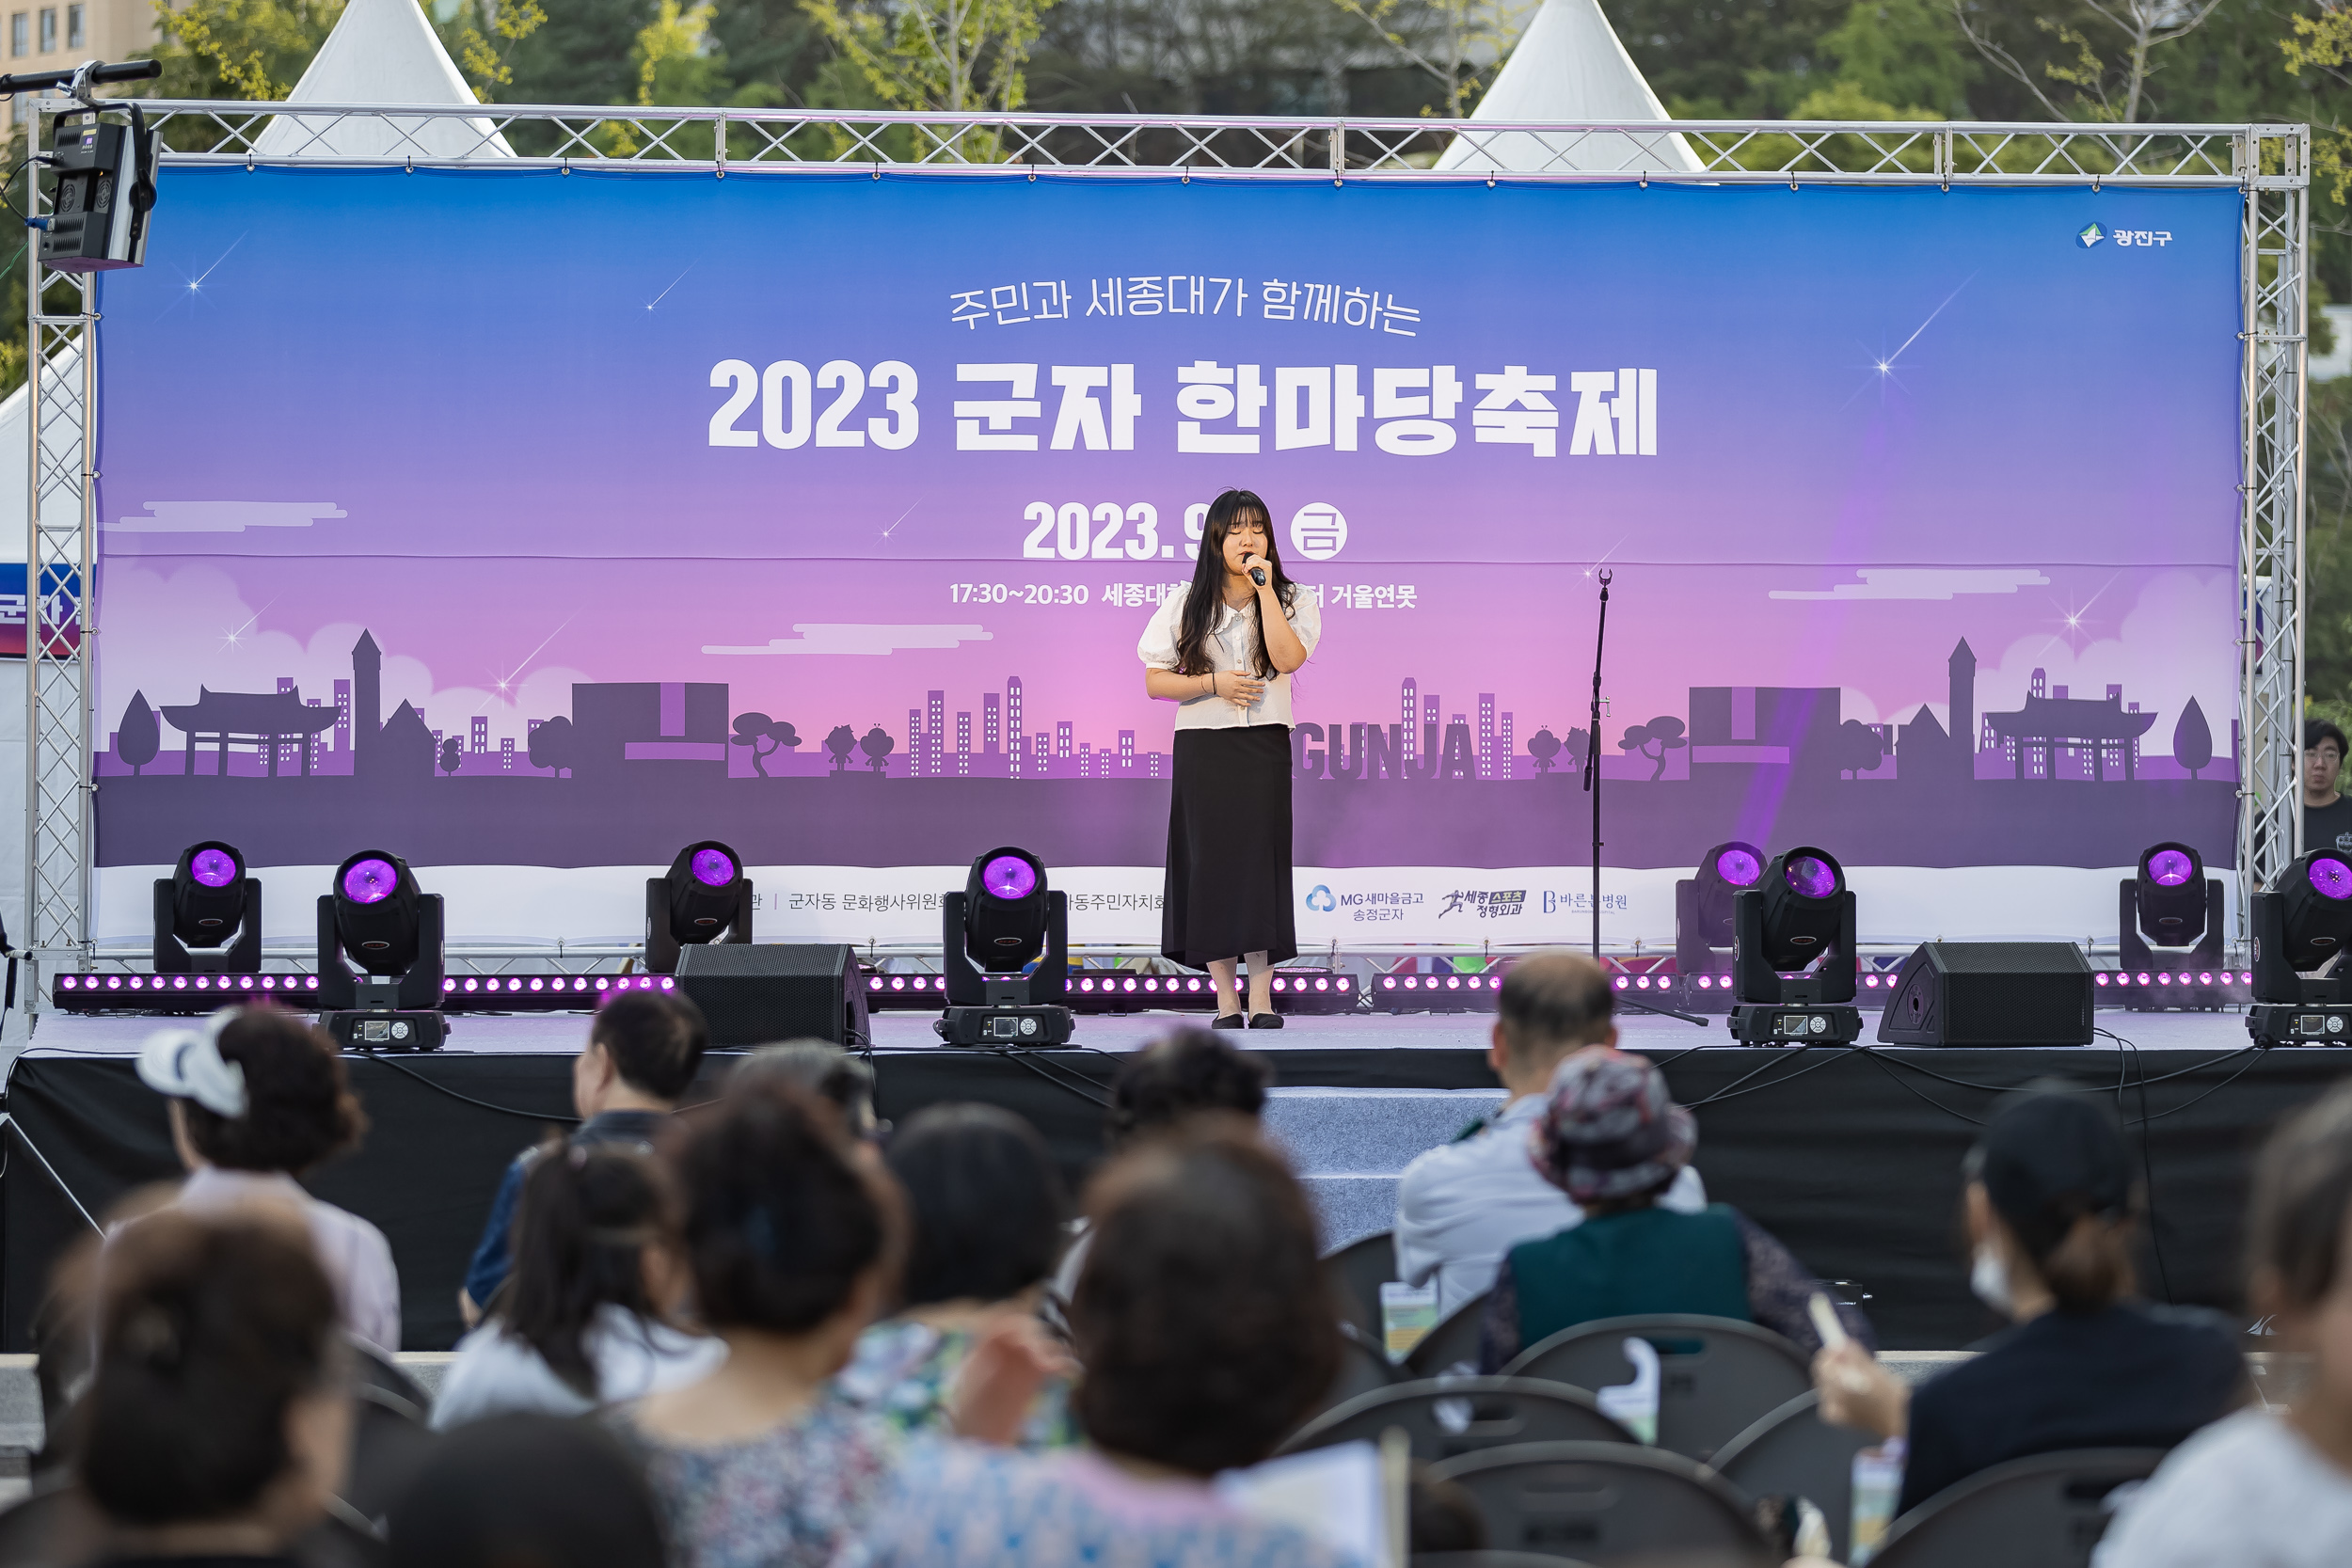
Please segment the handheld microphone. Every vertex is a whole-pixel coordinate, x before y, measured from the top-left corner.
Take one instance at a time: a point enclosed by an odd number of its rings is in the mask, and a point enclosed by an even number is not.
[[[1248,574],[1255,584],[1262,587],[1265,585],[1267,579],[1263,568],[1251,568]]]

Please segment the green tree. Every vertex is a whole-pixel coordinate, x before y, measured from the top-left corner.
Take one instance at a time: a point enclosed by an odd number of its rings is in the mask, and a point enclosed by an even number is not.
[[[1842,22],[1820,38],[1822,53],[1834,63],[1838,85],[1851,87],[1862,99],[1949,118],[1966,116],[1968,90],[1983,72],[1947,0],[1856,0]]]
[[[1340,9],[1366,25],[1406,62],[1431,77],[1441,92],[1445,118],[1463,119],[1494,78],[1534,14],[1538,0],[1420,0],[1408,7],[1404,0],[1331,0]]]
[[[1677,118],[1768,118],[1788,116],[1808,94],[1831,85],[1836,72],[1822,40],[1848,17],[1852,0],[1759,0],[1739,5],[1717,5],[1706,0],[1614,0],[1604,8],[1629,53],[1669,110]]]
[[[153,55],[164,66],[155,89],[159,97],[283,101],[343,12],[344,0],[185,0],[176,7],[167,0],[151,0],[160,41]]]
[[[2023,87],[2047,119],[2135,122],[2148,119],[2154,73],[2178,66],[2195,70],[2195,50],[2180,51],[2166,47],[2199,32],[2216,13],[2223,0],[2080,0],[2039,11],[2014,6],[2011,0],[1951,0],[1954,16],[1966,39],[1994,71]]]
[[[642,63],[637,54],[639,35],[658,19],[658,0],[563,0],[547,25],[516,41],[504,58],[512,76],[494,96],[504,102],[534,103],[604,105],[636,103]]]
[[[1027,102],[1025,65],[1040,31],[1041,15],[1056,0],[801,0],[802,7],[885,105],[901,109],[961,112],[1018,109]]]
[[[498,89],[514,85],[512,55],[517,45],[548,24],[548,16],[536,0],[462,0],[447,21],[434,20],[444,46],[483,102],[492,101]]]

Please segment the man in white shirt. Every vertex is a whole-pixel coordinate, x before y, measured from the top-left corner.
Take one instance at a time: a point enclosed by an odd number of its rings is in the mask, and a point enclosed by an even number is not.
[[[1578,953],[1558,951],[1530,956],[1512,968],[1500,993],[1487,1059],[1509,1095],[1503,1106],[1453,1143],[1426,1151],[1409,1164],[1400,1180],[1394,1238],[1399,1277],[1412,1286],[1438,1283],[1439,1321],[1491,1289],[1502,1256],[1514,1246],[1581,1225],[1584,1214],[1561,1190],[1537,1173],[1528,1156],[1528,1128],[1541,1114],[1545,1093],[1561,1063],[1580,1051],[1616,1046],[1613,989],[1600,966]],[[1660,1202],[1666,1208],[1694,1212],[1707,1205],[1704,1186],[1695,1169],[1686,1165]]]

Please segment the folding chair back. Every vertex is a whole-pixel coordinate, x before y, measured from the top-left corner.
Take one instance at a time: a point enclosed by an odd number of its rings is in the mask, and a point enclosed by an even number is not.
[[[1682,1456],[1629,1444],[1573,1442],[1522,1445],[1467,1455],[1433,1465],[1430,1474],[1468,1489],[1480,1506],[1493,1549],[1565,1556],[1603,1568],[1686,1561],[1719,1568],[1771,1568],[1780,1560],[1749,1516],[1747,1501],[1724,1481]]]
[[[1832,1538],[1833,1559],[1847,1561],[1851,1544],[1853,1457],[1877,1441],[1874,1434],[1829,1424],[1819,1416],[1817,1392],[1807,1391],[1763,1417],[1717,1450],[1711,1465],[1718,1474],[1752,1497],[1792,1496],[1804,1497],[1822,1511]]]
[[[1874,1568],[1973,1568],[1992,1562],[2006,1568],[2085,1568],[2110,1521],[2118,1489],[2150,1476],[2165,1455],[2159,1449],[2087,1449],[2031,1456],[1998,1465],[1947,1488],[1899,1519],[1873,1561]]]
[[[1483,1292],[1464,1304],[1435,1327],[1407,1355],[1403,1365],[1406,1376],[1417,1379],[1434,1377],[1459,1368],[1474,1373],[1478,1369],[1481,1331],[1488,1296]]]
[[[1357,1239],[1324,1256],[1322,1266],[1341,1304],[1343,1319],[1359,1326],[1378,1344],[1384,1339],[1379,1287],[1397,1278],[1392,1231],[1383,1231]]]
[[[1703,1463],[1750,1425],[1812,1387],[1808,1356],[1793,1343],[1751,1323],[1699,1315],[1660,1314],[1600,1320],[1572,1326],[1527,1349],[1502,1370],[1505,1375],[1548,1379],[1592,1391],[1631,1382],[1637,1373],[1621,1348],[1627,1338],[1644,1338],[1658,1350],[1661,1361],[1657,1446]]]
[[[1598,1409],[1589,1395],[1562,1386],[1498,1377],[1466,1377],[1405,1383],[1360,1396],[1319,1417],[1282,1445],[1286,1453],[1359,1440],[1377,1442],[1392,1428],[1405,1432],[1414,1459],[1428,1463],[1516,1444],[1557,1441],[1635,1442],[1632,1434]]]

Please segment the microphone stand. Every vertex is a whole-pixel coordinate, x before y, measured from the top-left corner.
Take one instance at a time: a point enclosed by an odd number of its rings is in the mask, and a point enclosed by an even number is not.
[[[1601,780],[1598,768],[1602,730],[1602,670],[1607,611],[1613,573],[1603,567],[1596,572],[1599,585],[1599,607],[1586,759],[1581,784],[1592,800],[1592,955],[1597,964],[1600,961],[1601,901]],[[1620,993],[1616,999],[1617,1006],[1676,1018],[1703,1028],[1707,1021],[1682,1011],[1644,1003]]]

